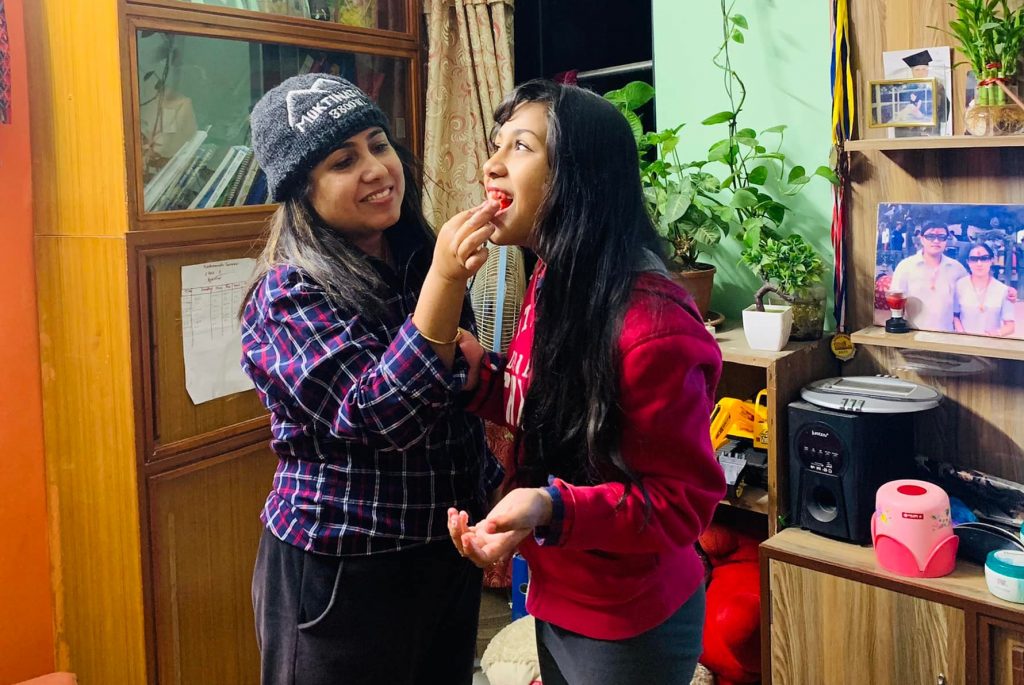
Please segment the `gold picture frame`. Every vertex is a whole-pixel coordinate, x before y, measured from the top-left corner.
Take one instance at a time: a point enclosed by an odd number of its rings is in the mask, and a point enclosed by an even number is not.
[[[937,91],[937,78],[910,78],[908,79],[895,79],[873,80],[869,82],[869,105],[868,110],[869,128],[933,127],[938,126]]]

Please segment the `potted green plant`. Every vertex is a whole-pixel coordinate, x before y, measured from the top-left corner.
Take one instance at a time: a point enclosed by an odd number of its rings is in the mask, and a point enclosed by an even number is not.
[[[636,110],[654,97],[654,89],[646,83],[636,82],[604,95],[629,119],[641,154],[640,172],[652,217],[663,235],[672,246],[672,261],[680,270],[713,269],[712,265],[701,265],[699,257],[710,253],[725,235],[734,234],[747,250],[759,244],[763,237],[781,238],[779,229],[790,209],[779,199],[798,194],[815,175],[835,184],[839,181],[830,167],[820,166],[810,175],[803,166],[792,164],[781,150],[786,129],[785,125],[772,126],[759,132],[738,123],[746,98],[746,87],[731,66],[730,43],[745,43],[744,32],[750,27],[745,17],[732,11],[732,3],[721,0],[723,39],[712,63],[723,72],[724,88],[729,100],[729,109],[712,114],[700,122],[706,126],[726,126],[727,135],[710,146],[700,159],[683,162],[682,125],[656,132],[645,132]]]
[[[677,280],[692,294],[702,315],[707,317],[715,271],[714,266],[699,259],[715,247],[728,230],[728,223],[713,210],[723,203],[714,196],[722,189],[719,180],[712,175],[681,161],[678,150],[682,125],[656,132],[645,132],[637,111],[654,97],[654,87],[642,81],[634,81],[620,89],[608,92],[604,97],[616,106],[628,120],[636,138],[640,160],[640,175],[649,213],[660,234],[668,243],[669,263]]]
[[[1024,6],[1012,11],[1006,0],[956,0],[948,4],[956,11],[956,18],[949,21],[949,30],[933,27],[955,38],[959,43],[958,49],[966,58],[978,79],[975,101],[969,103],[965,116],[965,130],[972,135],[1005,135],[1018,133],[1024,129],[1024,112],[1018,104],[1008,103],[1006,93],[1000,85],[1012,79],[1017,72],[1021,50],[1024,45]]]
[[[824,319],[824,299],[821,284],[824,271],[824,262],[818,253],[798,234],[779,239],[764,236],[755,246],[743,249],[741,259],[763,283],[755,295],[755,303],[743,311],[745,333],[752,349],[781,349],[790,337],[801,340],[819,339],[822,335]],[[765,305],[764,298],[769,293],[774,293],[787,304],[779,305]],[[763,313],[787,311],[789,316],[777,317],[762,316]],[[789,323],[773,320],[778,318],[789,318]]]

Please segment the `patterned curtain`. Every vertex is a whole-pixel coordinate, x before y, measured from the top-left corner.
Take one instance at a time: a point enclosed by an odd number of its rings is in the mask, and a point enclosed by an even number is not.
[[[426,101],[423,207],[425,216],[437,229],[454,214],[482,202],[484,197],[480,171],[489,154],[488,143],[494,109],[514,86],[513,67],[513,0],[424,0],[429,48]],[[506,474],[511,473],[513,440],[511,433],[502,427],[487,422],[486,431],[489,446],[506,468]],[[511,564],[507,562],[485,569],[484,585],[488,587],[507,588],[511,586]],[[492,248],[486,270],[504,256],[517,258],[521,267],[521,254]],[[520,300],[507,304],[505,318],[515,317],[523,294],[521,286],[515,293]],[[485,307],[474,297],[478,317],[493,316],[494,303]],[[475,278],[474,292],[489,285]],[[494,300],[494,294],[485,299]]]
[[[483,189],[480,183],[480,169],[488,155],[488,141],[494,109],[514,86],[512,29],[514,0],[424,0],[429,48],[426,101],[426,121],[424,147],[424,213],[437,229],[454,214],[484,201]]]

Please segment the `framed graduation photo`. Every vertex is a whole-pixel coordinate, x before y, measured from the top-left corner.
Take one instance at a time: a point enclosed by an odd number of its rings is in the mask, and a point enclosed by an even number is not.
[[[892,79],[871,81],[869,85],[870,98],[869,117],[869,126],[873,128],[888,127],[933,127],[937,125],[936,93],[936,78],[912,78],[910,79]]]
[[[899,137],[952,135],[951,105],[952,83],[951,50],[949,46],[933,47],[888,51],[882,52],[883,72],[883,79],[912,79],[933,78],[937,81],[934,97],[934,108],[937,119],[935,126],[901,127],[891,127],[888,132],[890,138]]]

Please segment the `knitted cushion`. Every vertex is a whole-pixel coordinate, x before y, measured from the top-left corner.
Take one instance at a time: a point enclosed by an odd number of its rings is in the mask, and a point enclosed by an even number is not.
[[[481,668],[491,685],[529,685],[540,678],[535,633],[535,623],[532,616],[526,616],[511,623],[496,634],[487,647],[481,659]]]

